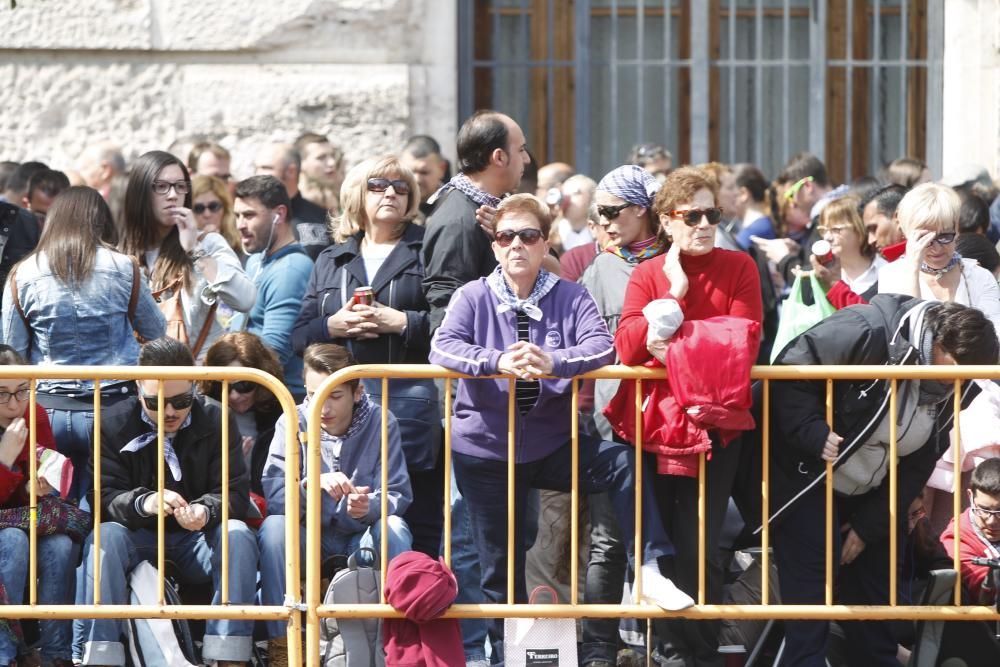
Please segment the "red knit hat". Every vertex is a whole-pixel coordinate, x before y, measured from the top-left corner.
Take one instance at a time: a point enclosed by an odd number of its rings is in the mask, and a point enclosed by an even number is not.
[[[392,560],[388,568],[385,590],[386,600],[391,606],[405,615],[407,619],[386,619],[383,628],[383,635],[387,666],[424,667],[451,667],[464,664],[465,660],[459,623],[456,619],[438,619],[453,602],[457,594],[457,582],[454,575],[442,560],[438,561],[420,552],[410,551],[401,554]]]

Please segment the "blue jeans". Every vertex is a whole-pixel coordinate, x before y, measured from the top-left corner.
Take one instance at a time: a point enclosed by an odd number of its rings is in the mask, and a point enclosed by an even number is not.
[[[93,453],[93,428],[94,416],[92,411],[80,410],[46,409],[49,418],[58,451],[69,458],[75,468],[68,497],[79,500],[82,508],[89,510],[86,500],[86,496],[91,487],[91,480],[87,475],[87,464]]]
[[[37,600],[39,604],[71,604],[73,599],[72,584],[76,547],[67,535],[38,536],[36,553],[38,570]],[[4,583],[11,604],[27,604],[29,558],[29,538],[27,532],[18,528],[0,529],[0,579]],[[40,650],[44,659],[51,660],[70,659],[71,621],[41,620],[40,625]],[[0,634],[0,663],[5,665],[16,657],[17,649],[4,635]]]
[[[472,524],[466,504],[458,488],[454,473],[451,477],[452,545],[452,555],[451,568],[457,579],[458,591],[455,604],[482,604],[485,600],[480,585],[480,575],[479,558],[473,538]],[[466,662],[485,661],[485,644],[487,633],[487,624],[485,619],[462,619],[460,622]]]
[[[130,530],[120,523],[108,522],[101,524],[101,601],[106,604],[129,604],[128,573],[144,559],[156,563],[157,534],[155,530]],[[214,589],[213,605],[221,603],[221,545],[222,525],[206,531],[191,531],[167,532],[165,536],[165,557],[177,564],[182,583],[211,583]],[[258,555],[257,544],[252,532],[241,520],[229,520],[229,600],[233,605],[254,604]],[[243,620],[216,619],[207,621],[202,654],[205,660],[248,661],[251,655],[253,621]],[[125,655],[121,641],[124,625],[121,619],[85,619],[76,627],[83,632],[84,647],[83,664],[125,665]],[[83,563],[78,570],[78,598],[89,604],[93,604],[93,533],[85,542]]]
[[[261,605],[284,605],[286,588],[285,567],[285,539],[286,517],[282,515],[271,515],[266,517],[257,534],[260,553]],[[338,534],[331,531],[321,531],[321,558],[325,559],[334,554],[351,555],[361,548],[371,548],[378,558],[381,542],[381,522],[377,521],[365,531],[351,534]],[[412,537],[404,519],[390,514],[387,519],[388,533],[388,560],[411,548]],[[285,637],[288,625],[282,621],[266,621],[267,639]],[[304,526],[300,531],[301,564],[307,563],[306,544],[306,532]],[[378,567],[379,560],[374,563],[364,563]]]
[[[482,588],[488,603],[504,603],[507,596],[507,461],[481,458],[455,453],[453,459],[457,481],[468,506],[480,562]],[[625,545],[630,546],[634,543],[635,527],[634,456],[632,447],[581,435],[579,449],[579,490],[586,494],[607,492]],[[515,524],[514,603],[528,602],[524,573],[525,565],[525,519],[529,489],[534,488],[568,492],[571,484],[571,452],[568,443],[545,458],[515,465]],[[654,502],[643,505],[644,562],[673,552]],[[495,660],[503,660],[503,622],[495,619],[490,622],[489,631]]]

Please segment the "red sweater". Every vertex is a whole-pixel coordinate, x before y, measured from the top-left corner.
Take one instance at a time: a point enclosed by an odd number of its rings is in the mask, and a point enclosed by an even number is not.
[[[29,502],[29,496],[27,486],[29,478],[29,464],[28,456],[30,448],[30,433],[21,451],[11,469],[0,463],[0,508],[9,508],[26,506]],[[36,414],[37,446],[55,449],[54,437],[46,411],[41,405],[36,404]],[[25,420],[29,421],[28,407],[23,415]]]
[[[686,320],[697,320],[726,315],[746,318],[759,323],[763,317],[761,290],[757,268],[752,259],[745,253],[716,248],[705,255],[697,256],[681,255],[681,263],[689,281],[689,289],[680,303]],[[621,321],[615,334],[615,346],[622,364],[640,365],[652,360],[646,346],[648,324],[641,310],[652,300],[672,298],[669,293],[670,284],[663,270],[666,254],[638,264],[627,285]]]
[[[973,604],[991,605],[995,602],[996,596],[989,567],[973,564],[971,559],[975,557],[997,558],[997,548],[991,545],[978,535],[971,523],[970,515],[971,509],[966,509],[960,515],[959,555],[960,559],[961,577],[964,586],[971,596]],[[952,519],[940,536],[940,540],[950,558],[954,558],[954,519]]]

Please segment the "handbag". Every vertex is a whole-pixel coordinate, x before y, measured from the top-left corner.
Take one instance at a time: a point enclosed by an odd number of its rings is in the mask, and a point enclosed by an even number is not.
[[[772,347],[770,362],[772,363],[790,342],[804,332],[836,311],[826,297],[825,292],[812,271],[798,274],[793,284],[789,295],[784,302],[781,308],[779,325]],[[813,304],[806,303],[803,292],[804,276],[807,276],[811,288]]]
[[[196,359],[207,338],[213,322],[218,305],[218,301],[213,302],[207,314],[201,329],[193,345],[192,344],[185,324],[182,297],[183,291],[183,275],[178,275],[172,282],[151,293],[166,321],[165,336],[175,339],[189,346],[193,355]]]
[[[67,534],[74,542],[82,542],[92,529],[92,515],[70,502],[50,495],[37,497],[36,533],[39,537],[55,534]],[[0,529],[18,528],[29,532],[32,512],[29,506],[0,509]]]
[[[504,622],[504,648],[505,664],[509,667],[578,667],[576,621],[570,618],[559,619],[549,618],[506,618]],[[529,604],[534,604],[538,592],[548,592],[553,604],[558,604],[557,594],[550,586],[539,586],[534,589],[529,599]]]

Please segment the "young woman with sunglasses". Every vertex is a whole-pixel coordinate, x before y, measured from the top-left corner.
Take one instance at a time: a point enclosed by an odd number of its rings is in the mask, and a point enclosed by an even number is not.
[[[140,348],[134,334],[153,339],[163,335],[165,323],[145,280],[139,277],[130,258],[113,250],[115,231],[111,211],[99,193],[87,187],[71,187],[56,198],[49,211],[45,229],[37,248],[12,270],[3,297],[3,339],[32,364],[57,365],[136,365]],[[60,453],[69,457],[75,468],[70,494],[72,498],[83,499],[90,482],[84,471],[92,450],[94,384],[92,380],[39,380],[37,401],[47,409]],[[131,395],[131,383],[106,381],[101,383],[102,404],[105,408]]]
[[[202,235],[212,232],[221,234],[239,258],[243,256],[239,233],[236,228],[233,210],[233,201],[226,183],[217,177],[200,175],[192,176],[192,210],[198,230]]]
[[[138,260],[162,306],[169,309],[167,335],[188,343],[196,359],[203,358],[205,351],[224,331],[215,316],[221,302],[236,312],[248,312],[256,299],[256,287],[243,270],[239,259],[225,239],[217,233],[200,234],[191,205],[191,181],[186,167],[177,157],[162,151],[151,151],[139,157],[131,169],[125,200],[125,221],[121,250]]]
[[[263,495],[260,480],[275,422],[281,413],[281,408],[276,398],[268,389],[251,381],[229,382],[228,403],[234,415],[241,434],[244,454],[250,474],[251,491]],[[236,332],[223,335],[207,350],[204,366],[254,368],[270,374],[280,381],[284,379],[282,366],[276,354],[256,335],[248,332]],[[222,383],[218,381],[201,381],[198,386],[202,394],[217,401],[222,401]]]
[[[426,363],[430,344],[429,309],[423,290],[424,267],[420,258],[425,229],[412,222],[418,211],[420,195],[415,177],[394,155],[364,161],[348,171],[340,192],[341,215],[333,222],[334,244],[318,255],[292,335],[292,346],[299,355],[311,344],[332,342],[345,346],[360,363]],[[400,436],[416,498],[404,516],[413,531],[414,549],[437,555],[443,518],[441,507],[444,486],[434,473],[439,456],[441,433],[438,393],[433,380],[392,380],[389,384],[389,405],[400,426]],[[363,383],[377,405],[381,403],[381,380],[370,380]],[[358,303],[354,298],[355,290],[366,285],[372,288],[372,304]]]
[[[669,240],[669,251],[636,267],[627,285],[622,316],[615,335],[615,346],[623,365],[643,365],[655,360],[663,362],[681,318],[686,322],[726,316],[746,322],[749,332],[762,320],[761,289],[756,265],[746,253],[714,248],[715,233],[722,216],[716,202],[718,184],[712,174],[696,167],[683,167],[668,174],[652,205]],[[656,470],[650,484],[677,556],[660,559],[659,565],[685,593],[694,596],[698,590],[698,517],[697,448],[679,444],[682,438],[663,415],[653,428],[647,424],[643,441],[647,468]],[[723,441],[716,430],[710,430],[706,470],[706,553],[715,553],[740,459],[740,438]],[[716,664],[718,621],[654,620],[655,634],[680,664]],[[624,383],[606,415],[620,434],[628,435],[626,411],[618,407],[623,392],[634,391],[632,383]],[[722,580],[710,567],[706,588],[706,603],[721,603]],[[704,369],[706,386],[713,382],[725,360],[705,358],[690,365]],[[729,357],[750,365],[757,356],[757,345],[750,349],[731,349]],[[644,391],[669,390],[652,382],[643,384]],[[749,375],[745,389],[749,394]]]
[[[934,183],[925,183],[915,187],[904,196],[897,209],[898,223],[908,242],[904,256],[883,268],[879,273],[878,292],[903,294],[933,301],[953,302],[977,308],[986,314],[1000,333],[1000,290],[992,274],[972,260],[962,259],[955,249],[961,203],[957,194],[950,188]]]

